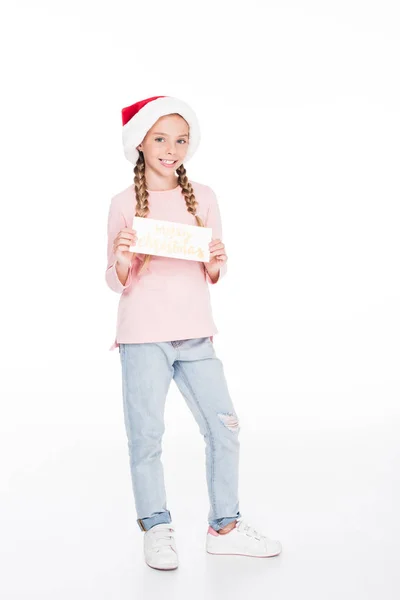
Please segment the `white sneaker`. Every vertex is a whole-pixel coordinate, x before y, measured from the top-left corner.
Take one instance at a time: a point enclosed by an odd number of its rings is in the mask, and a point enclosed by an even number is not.
[[[280,554],[282,547],[280,542],[276,540],[272,540],[258,532],[242,519],[239,519],[235,527],[228,533],[224,534],[220,534],[214,530],[210,525],[208,529],[206,539],[206,551],[211,554],[238,555],[257,557],[272,557]]]
[[[178,557],[175,539],[174,538],[174,530],[170,524],[161,523],[152,527],[144,533],[144,548],[145,562],[152,568],[164,570],[176,569],[178,566]]]

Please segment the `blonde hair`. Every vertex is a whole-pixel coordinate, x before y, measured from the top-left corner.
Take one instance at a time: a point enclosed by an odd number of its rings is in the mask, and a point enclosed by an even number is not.
[[[148,196],[149,198],[145,176],[145,163],[143,154],[139,149],[139,157],[134,168],[134,184],[136,200],[136,209],[135,216],[146,218],[149,213]],[[186,204],[188,212],[194,216],[199,227],[204,227],[202,220],[196,213],[198,203],[195,198],[193,188],[188,179],[183,163],[176,171],[178,175],[178,184],[181,188]],[[151,255],[145,255],[142,267],[138,273],[140,275],[142,271],[146,268],[151,259]],[[137,255],[134,252],[132,259]]]

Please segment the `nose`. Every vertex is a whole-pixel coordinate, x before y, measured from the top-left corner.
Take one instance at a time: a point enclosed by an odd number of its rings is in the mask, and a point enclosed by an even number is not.
[[[167,153],[171,155],[174,155],[176,151],[175,144],[174,142],[169,142],[167,148]]]

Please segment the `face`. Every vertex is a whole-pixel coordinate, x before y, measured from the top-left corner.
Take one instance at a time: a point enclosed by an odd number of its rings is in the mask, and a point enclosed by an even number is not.
[[[179,167],[182,164],[187,153],[189,140],[189,127],[186,121],[180,115],[174,114],[162,116],[152,127],[147,133],[143,141],[137,148],[143,152],[146,165],[146,169],[150,169],[163,176],[171,176]]]

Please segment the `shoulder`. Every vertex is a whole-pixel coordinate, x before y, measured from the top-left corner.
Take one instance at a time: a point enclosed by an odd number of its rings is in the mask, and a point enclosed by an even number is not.
[[[209,206],[217,201],[216,195],[214,191],[211,186],[198,182],[191,180],[189,180],[191,184],[197,201],[201,204]]]
[[[111,197],[110,204],[110,210],[115,211],[119,211],[125,215],[129,215],[132,211],[135,204],[134,197],[134,184],[132,184],[120,191],[115,194]]]

